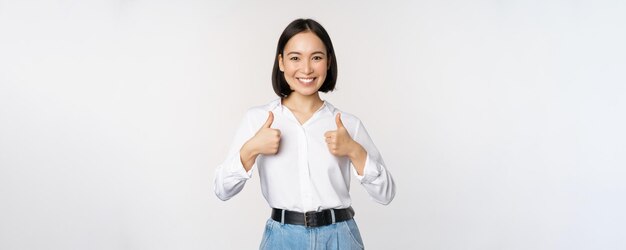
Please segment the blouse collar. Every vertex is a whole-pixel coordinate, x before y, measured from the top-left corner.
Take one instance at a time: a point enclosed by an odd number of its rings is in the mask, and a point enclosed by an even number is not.
[[[274,110],[278,110],[281,112],[283,112],[285,107],[286,106],[282,105],[281,98],[278,98],[270,103],[269,106],[269,110],[274,111]],[[325,110],[332,114],[334,113],[335,109],[335,107],[329,102],[325,100],[323,100],[323,104],[321,108],[318,110]]]

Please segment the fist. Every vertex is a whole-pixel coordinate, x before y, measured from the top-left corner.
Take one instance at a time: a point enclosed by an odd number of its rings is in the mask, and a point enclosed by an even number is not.
[[[333,131],[329,131],[325,133],[325,139],[330,153],[336,156],[348,156],[354,150],[356,142],[352,139],[347,130],[344,126],[341,120],[341,115],[342,114],[338,113],[335,118],[337,130]]]
[[[270,110],[268,118],[265,123],[249,141],[252,147],[257,154],[272,155],[277,153],[279,148],[280,140],[280,130],[270,128],[273,122],[274,118],[273,114]]]

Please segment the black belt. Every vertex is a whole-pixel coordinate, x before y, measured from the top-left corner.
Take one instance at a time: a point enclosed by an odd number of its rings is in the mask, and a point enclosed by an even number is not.
[[[324,226],[332,224],[335,222],[340,222],[352,219],[355,213],[351,206],[344,209],[329,209],[323,210],[319,212],[312,211],[303,213],[280,209],[273,208],[271,218],[278,222],[289,224],[299,225],[303,225],[307,227],[317,227]],[[333,212],[334,214],[334,222],[333,221]],[[284,211],[284,217],[282,216]]]

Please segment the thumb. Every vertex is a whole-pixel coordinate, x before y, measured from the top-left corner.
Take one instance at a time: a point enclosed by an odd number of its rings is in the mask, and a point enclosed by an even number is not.
[[[340,128],[344,128],[344,126],[341,119],[341,113],[337,113],[336,117],[335,121],[336,119],[336,124],[338,129]]]
[[[271,124],[272,125],[274,118],[273,114],[270,110],[269,112],[269,115],[267,120],[263,126],[261,127],[264,128],[270,128]]]

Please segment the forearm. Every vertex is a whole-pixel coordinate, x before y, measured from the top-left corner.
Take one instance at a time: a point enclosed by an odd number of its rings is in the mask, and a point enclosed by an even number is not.
[[[246,172],[250,171],[250,170],[254,164],[258,155],[251,147],[249,142],[246,142],[242,147],[240,150],[240,159],[243,166]]]
[[[367,154],[367,152],[360,144],[355,141],[352,149],[348,156],[350,159],[358,175],[363,175],[363,171],[365,166]]]
[[[382,204],[389,204],[395,195],[395,185],[392,176],[387,170],[379,155],[375,153],[371,157],[368,151],[363,148],[365,147],[358,147],[362,150],[355,150],[354,155],[350,158],[357,174],[357,177],[371,197],[376,201]]]

